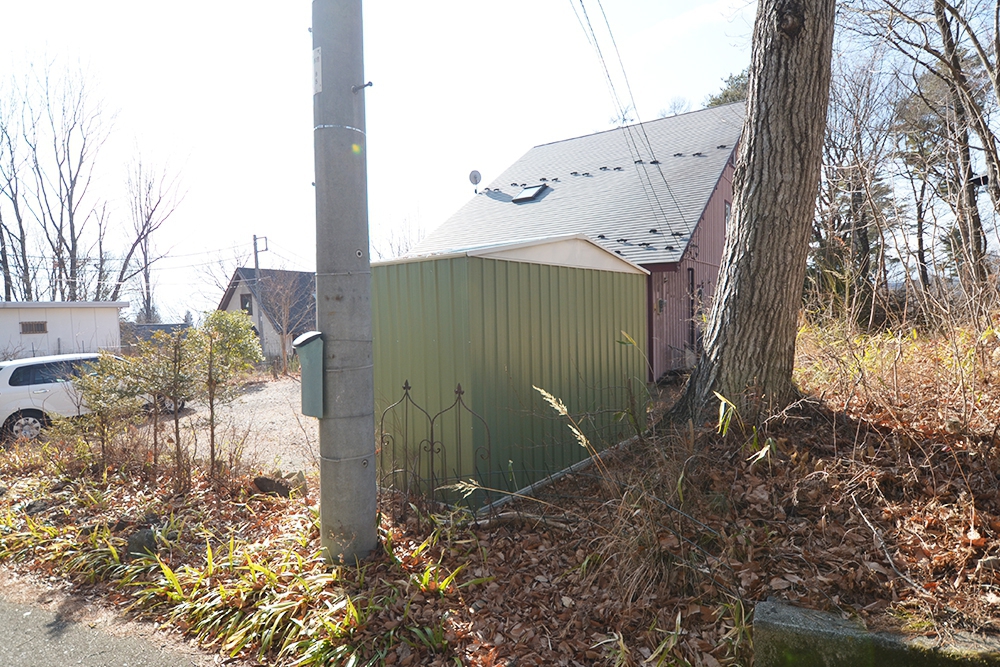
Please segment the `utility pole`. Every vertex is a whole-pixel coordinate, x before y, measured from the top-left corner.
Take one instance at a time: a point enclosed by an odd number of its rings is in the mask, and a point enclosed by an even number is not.
[[[258,253],[267,251],[267,241],[266,237],[258,237],[254,234],[253,238],[254,256],[254,283],[258,301],[256,312],[257,327],[262,353],[264,350],[264,334],[262,314],[263,308],[263,300],[260,276],[259,261]],[[258,240],[264,240],[264,249],[258,250]]]
[[[350,562],[367,556],[377,545],[374,410],[374,383],[372,363],[371,283],[368,225],[365,115],[361,0],[313,0],[314,124],[317,247],[317,327],[324,339],[323,416],[319,419],[320,463],[320,523],[322,544],[330,561]]]

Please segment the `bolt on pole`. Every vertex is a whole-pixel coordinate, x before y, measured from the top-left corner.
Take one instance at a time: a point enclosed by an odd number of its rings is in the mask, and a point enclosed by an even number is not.
[[[314,77],[314,125],[317,256],[317,327],[324,337],[324,415],[319,422],[320,460],[320,510],[321,538],[328,560],[349,562],[366,557],[377,545],[374,413],[374,382],[372,362],[371,282],[368,224],[365,117],[365,94],[363,70],[362,0],[313,0],[312,21]]]

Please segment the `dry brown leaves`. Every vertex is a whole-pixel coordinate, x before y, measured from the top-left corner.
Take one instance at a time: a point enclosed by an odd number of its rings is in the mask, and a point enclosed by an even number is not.
[[[1000,393],[990,372],[965,372],[962,386],[946,345],[927,349],[895,339],[880,354],[855,354],[882,365],[851,378],[829,375],[807,387],[824,400],[801,404],[761,430],[755,444],[747,437],[716,435],[711,426],[660,435],[608,457],[601,476],[592,470],[573,475],[544,490],[539,500],[524,499],[503,508],[503,516],[476,522],[471,516],[388,494],[381,499],[382,532],[387,546],[358,569],[345,568],[344,586],[365,606],[363,620],[348,640],[369,659],[387,665],[507,665],[684,664],[709,666],[751,663],[749,628],[753,604],[769,597],[865,619],[870,625],[926,634],[945,634],[953,628],[1000,632],[1000,455],[992,426],[1000,420]],[[242,538],[267,540],[296,531],[312,534],[303,554],[318,546],[306,505],[301,501],[242,497],[238,503],[196,502],[201,520],[216,535],[238,525]],[[107,495],[106,518],[145,512],[152,502],[148,494],[124,491]],[[176,515],[191,515],[191,503],[173,501]],[[973,361],[992,353],[972,345]],[[440,581],[458,570],[450,586]],[[754,456],[766,442],[767,454]]]

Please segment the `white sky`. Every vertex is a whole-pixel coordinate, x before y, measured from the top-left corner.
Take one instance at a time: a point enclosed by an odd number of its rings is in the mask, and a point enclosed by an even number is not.
[[[186,197],[154,243],[171,256],[156,269],[157,302],[166,321],[215,307],[222,294],[203,277],[204,265],[251,251],[253,234],[268,238],[269,252],[260,255],[262,268],[315,269],[310,4],[303,0],[264,3],[257,0],[177,0],[167,3],[108,0],[0,0],[0,72],[16,76],[31,62],[54,61],[57,70],[82,67],[108,108],[116,113],[113,137],[99,157],[106,197],[121,199],[125,169],[137,146],[145,160],[175,173]],[[579,20],[579,0],[432,0],[368,0],[364,3],[365,63],[367,118],[370,224],[374,245],[386,249],[388,238],[434,229],[474,195],[467,174],[477,168],[486,184],[533,146],[608,129],[615,113],[604,72]],[[603,0],[641,120],[652,120],[676,98],[686,98],[694,110],[721,87],[723,78],[747,66],[755,1],[746,0]],[[585,2],[618,92],[628,103],[615,53],[595,0]]]

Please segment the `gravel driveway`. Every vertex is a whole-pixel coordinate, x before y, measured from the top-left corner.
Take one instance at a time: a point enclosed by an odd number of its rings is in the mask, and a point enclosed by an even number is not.
[[[267,379],[249,383],[235,401],[217,410],[217,438],[225,444],[245,440],[244,463],[269,473],[278,468],[286,473],[301,470],[307,473],[318,472],[318,419],[300,414],[300,386],[298,378],[283,377],[276,380]],[[204,456],[207,446],[207,432],[205,428],[209,409],[203,404],[193,403],[185,411],[185,423],[198,431],[198,457]]]

